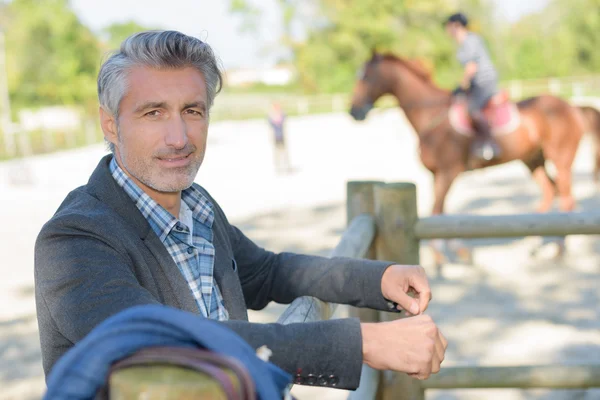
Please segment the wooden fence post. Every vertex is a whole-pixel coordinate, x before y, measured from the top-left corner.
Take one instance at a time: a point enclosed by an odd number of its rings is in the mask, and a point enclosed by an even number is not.
[[[347,183],[347,227],[354,218],[361,214],[366,213],[371,215],[375,215],[375,209],[374,188],[379,185],[384,185],[384,182],[376,181],[351,181]],[[360,318],[361,322],[379,322],[379,312],[375,310],[363,308],[357,308],[351,307],[350,312],[351,316]],[[375,247],[374,243],[367,253],[365,258],[370,259],[376,259]]]
[[[375,198],[375,214],[378,231],[378,235],[375,243],[376,259],[381,260],[392,261],[401,264],[419,264],[419,241],[414,232],[414,226],[418,219],[417,207],[416,186],[412,183],[402,182],[376,186],[374,190]],[[424,390],[417,379],[410,378],[407,374],[392,373],[386,370],[384,382],[384,389],[383,400],[425,400]],[[380,312],[380,320],[390,320],[403,317],[393,313]]]
[[[371,215],[375,215],[375,209],[374,188],[380,185],[384,185],[384,182],[378,181],[349,181],[347,184],[347,227],[354,218],[361,214],[366,213]],[[379,322],[379,311],[370,309],[350,307],[349,312],[350,317],[358,318],[363,322]],[[377,373],[378,377],[377,390],[375,397],[376,400],[383,400],[383,374],[379,371],[370,371],[373,373]],[[376,259],[375,244],[374,244],[377,239],[377,232],[373,244],[364,258],[371,259]]]
[[[150,400],[179,400],[197,398],[216,400],[226,400],[227,398],[220,383],[216,380],[198,372],[181,367],[165,365],[148,365],[131,367],[116,371],[110,376],[109,387],[109,398],[113,400],[141,399]],[[234,385],[238,384],[237,380],[233,379]]]

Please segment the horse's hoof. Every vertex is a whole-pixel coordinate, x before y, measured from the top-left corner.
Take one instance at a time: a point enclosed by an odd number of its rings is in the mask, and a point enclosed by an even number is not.
[[[469,248],[465,247],[462,247],[458,249],[456,253],[458,258],[458,261],[462,263],[463,264],[469,265],[473,265],[473,257],[472,252]]]
[[[554,258],[557,259],[562,259],[566,254],[566,245],[564,239],[557,242],[557,252]]]

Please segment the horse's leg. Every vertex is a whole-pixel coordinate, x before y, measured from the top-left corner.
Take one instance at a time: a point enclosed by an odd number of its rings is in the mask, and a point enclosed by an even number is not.
[[[459,174],[460,172],[464,171],[464,167],[455,167],[449,169],[439,168],[434,174],[434,193],[435,197],[432,211],[432,215],[439,215],[444,213],[445,199],[450,189],[453,182]],[[442,277],[442,266],[445,261],[444,251],[445,249],[445,241],[436,239],[432,241],[432,245],[434,252],[434,258],[438,274],[438,276]]]
[[[580,140],[583,135],[584,127],[580,125],[580,129],[576,129],[578,124],[564,127],[565,131],[563,133],[565,140],[562,141],[560,149],[554,149],[552,160],[556,168],[556,186],[559,199],[559,209],[563,212],[569,212],[575,210],[576,203],[572,193],[572,167],[579,145]],[[558,256],[562,256],[565,251],[565,239],[563,236],[558,244],[559,249]]]
[[[542,191],[542,200],[536,208],[536,212],[543,213],[548,212],[551,208],[557,191],[556,184],[549,175],[547,170],[545,167],[545,156],[541,148],[533,157],[523,161],[530,171],[534,179]],[[544,245],[544,241],[542,243],[531,250],[530,255],[534,258]]]
[[[542,191],[542,199],[539,205],[537,206],[536,211],[541,213],[546,212],[551,209],[556,191],[556,184],[549,175],[545,166],[545,157],[542,149],[540,149],[530,158],[523,161],[532,174],[534,179]]]

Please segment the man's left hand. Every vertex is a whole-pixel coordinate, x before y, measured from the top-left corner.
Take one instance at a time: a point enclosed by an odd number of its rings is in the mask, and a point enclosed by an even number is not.
[[[457,96],[466,94],[466,93],[465,89],[461,86],[457,86],[452,92],[452,96],[455,97]]]
[[[426,309],[432,297],[428,280],[423,267],[415,265],[392,265],[386,269],[382,277],[381,287],[383,296],[387,299],[398,304],[398,308],[402,308],[412,315],[417,315],[423,313]],[[414,298],[409,296],[409,294],[414,294]]]

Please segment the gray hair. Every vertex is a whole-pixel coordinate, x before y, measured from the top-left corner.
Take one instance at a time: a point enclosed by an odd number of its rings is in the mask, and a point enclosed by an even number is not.
[[[111,113],[118,122],[120,103],[127,90],[127,75],[130,69],[137,66],[145,66],[158,69],[179,69],[192,66],[203,74],[207,89],[207,106],[209,110],[212,106],[214,99],[222,88],[223,80],[218,60],[210,46],[198,39],[176,31],[146,31],[134,34],[125,39],[121,45],[120,50],[112,54],[102,65],[99,72],[97,81],[99,102],[101,106]],[[114,154],[114,145],[109,144],[110,149]]]

